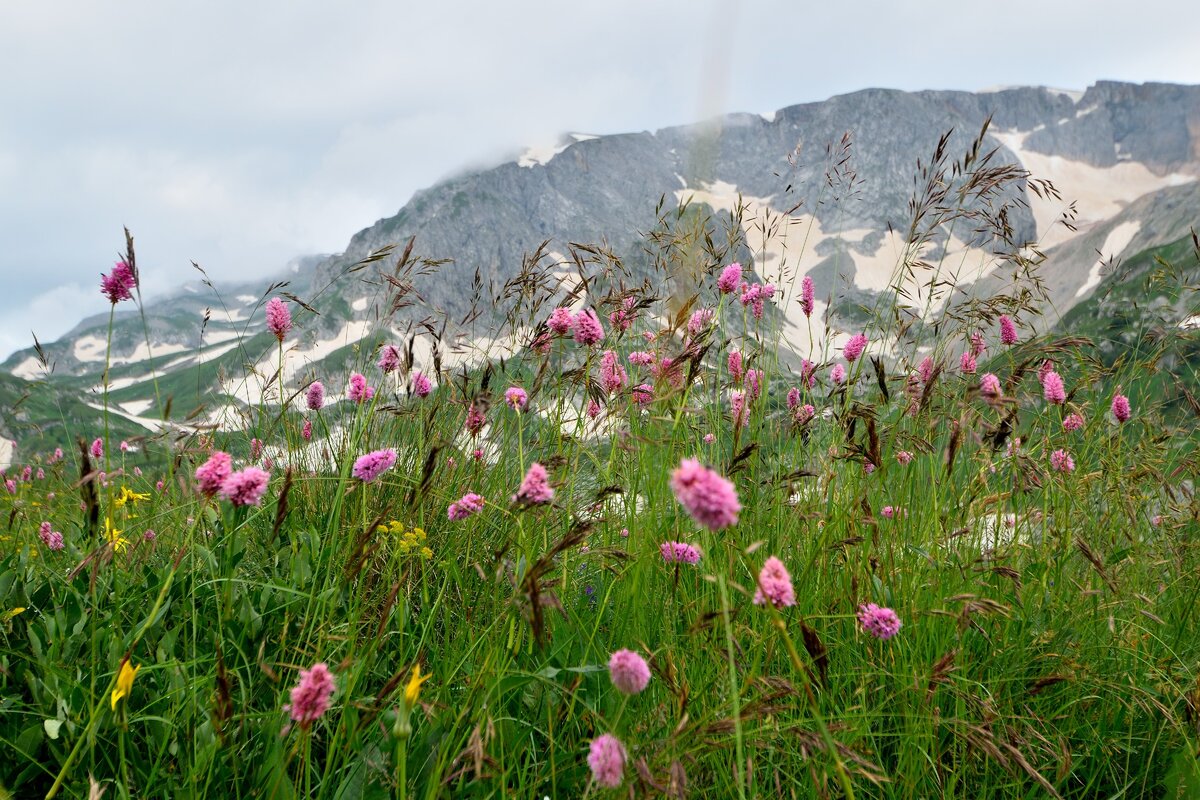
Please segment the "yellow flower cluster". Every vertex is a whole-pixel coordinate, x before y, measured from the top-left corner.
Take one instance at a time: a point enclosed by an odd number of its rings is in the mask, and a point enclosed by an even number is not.
[[[383,526],[386,531],[397,537],[397,547],[402,555],[418,554],[422,559],[428,559],[432,557],[432,551],[426,544],[426,533],[419,527],[408,528],[402,523],[394,520]]]
[[[113,500],[115,507],[123,507],[127,503],[136,504],[137,502],[146,501],[150,499],[149,493],[136,493],[126,486],[122,486],[119,495]]]

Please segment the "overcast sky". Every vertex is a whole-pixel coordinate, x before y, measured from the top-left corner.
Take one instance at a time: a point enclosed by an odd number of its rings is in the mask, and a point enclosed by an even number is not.
[[[370,0],[341,4],[303,0],[206,0],[197,4],[157,0],[24,2],[0,2],[0,260],[0,357],[31,343],[31,328],[44,342],[60,336],[85,315],[107,310],[97,283],[123,245],[122,225],[134,231],[145,291],[153,296],[194,277],[193,259],[217,279],[267,276],[298,254],[341,251],[354,232],[398,210],[416,190],[461,169],[491,164],[568,131],[600,133],[653,129],[731,111],[763,112],[866,87],[979,89],[1003,83],[1083,88],[1099,79],[1200,83],[1200,60],[1193,2],[1011,1],[986,8],[956,0],[842,0],[836,3],[609,0],[602,2],[416,3]]]

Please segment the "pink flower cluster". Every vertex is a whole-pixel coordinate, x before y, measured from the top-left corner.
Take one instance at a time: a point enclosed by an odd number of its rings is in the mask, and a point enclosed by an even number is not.
[[[811,317],[815,306],[815,290],[814,283],[811,277],[806,275],[802,280],[800,302],[801,308],[806,317]]]
[[[703,331],[711,325],[715,317],[715,310],[707,308],[702,308],[692,313],[687,324],[688,335],[692,337],[698,336]]]
[[[684,459],[671,476],[670,485],[676,498],[697,522],[713,530],[720,530],[736,524],[741,507],[733,483],[716,472],[704,466],[697,459]]]
[[[617,353],[612,350],[605,350],[601,358],[600,371],[600,381],[605,391],[611,394],[619,392],[629,383],[628,373],[619,362]]]
[[[231,474],[221,483],[220,496],[230,501],[236,506],[258,506],[266,490],[269,480],[269,473],[256,467],[252,466]]]
[[[627,754],[623,744],[615,736],[606,733],[598,737],[591,742],[587,759],[589,767],[596,783],[605,788],[618,788],[622,783]]]
[[[504,397],[507,405],[512,409],[516,411],[521,411],[525,409],[528,403],[528,395],[526,391],[519,387],[514,386],[506,389]]]
[[[266,303],[266,317],[268,329],[281,343],[292,327],[292,320],[290,311],[286,303],[278,297],[273,297]]]
[[[382,473],[392,468],[396,463],[398,455],[394,449],[388,448],[370,452],[359,457],[355,462],[352,469],[352,475],[365,483],[371,482],[378,478]]]
[[[565,336],[574,325],[574,316],[568,308],[563,307],[559,307],[552,312],[548,320],[547,324],[551,331],[560,336]]]
[[[43,521],[39,528],[39,537],[45,546],[52,551],[61,551],[64,547],[64,541],[61,532],[53,531],[50,521]]]
[[[112,271],[106,275],[102,274],[101,284],[102,292],[112,304],[125,300],[132,299],[132,292],[137,286],[137,277],[131,267],[124,261],[119,261],[114,264]]]
[[[302,728],[306,728],[325,714],[330,705],[330,700],[335,687],[333,675],[324,662],[318,662],[307,670],[301,669],[299,683],[290,691],[290,704],[284,706],[284,710],[289,712],[292,720]]]
[[[486,422],[486,418],[482,410],[473,402],[468,410],[465,422],[465,427],[472,436],[477,436],[482,430]]]
[[[884,640],[890,639],[897,634],[901,626],[898,616],[892,609],[879,606],[873,603],[869,603],[859,606],[858,621],[864,630],[879,639]]]
[[[852,363],[862,355],[868,344],[868,337],[863,333],[857,333],[850,337],[850,338],[843,347],[843,355],[847,362]]]
[[[1130,403],[1127,397],[1122,394],[1118,393],[1114,395],[1111,405],[1111,412],[1118,423],[1125,423],[1130,419],[1132,414]]]
[[[512,498],[512,502],[533,505],[550,503],[554,496],[554,489],[550,486],[547,470],[541,463],[533,462],[529,468],[517,492]]]
[[[741,282],[742,270],[742,266],[738,263],[734,262],[724,267],[717,280],[717,288],[723,294],[729,294],[735,291]]]
[[[997,398],[1001,396],[1002,392],[999,377],[992,373],[986,373],[981,377],[980,384],[980,389],[983,394]]]
[[[480,495],[472,492],[468,492],[461,497],[458,501],[452,502],[448,508],[448,519],[452,521],[460,521],[480,512],[484,507],[485,499]]]
[[[353,402],[360,404],[371,399],[374,395],[375,389],[368,385],[366,378],[361,374],[356,372],[351,374],[347,394],[348,398]]]
[[[380,350],[380,354],[377,363],[378,368],[385,374],[391,373],[399,368],[401,361],[401,354],[399,348],[391,344],[386,344]]]
[[[1001,315],[999,319],[1001,342],[1005,345],[1014,345],[1018,340],[1018,334],[1013,320],[1008,315]]]
[[[325,394],[325,389],[323,385],[320,381],[314,381],[309,386],[306,393],[306,403],[309,410],[318,411],[323,407]]]
[[[413,395],[419,398],[427,397],[432,392],[432,384],[430,379],[421,371],[415,371],[412,375],[411,382]]]
[[[578,344],[590,347],[600,342],[604,337],[604,331],[596,312],[591,309],[586,309],[577,314],[574,320],[574,339]]]
[[[762,605],[769,601],[777,608],[788,607],[795,605],[795,596],[790,574],[781,560],[774,556],[769,556],[758,574],[758,588],[753,598],[754,605]]]
[[[630,296],[623,299],[621,306],[616,310],[610,313],[609,318],[610,324],[617,330],[623,332],[628,330],[631,326],[636,317],[635,308],[637,302],[635,297]]]
[[[1063,419],[1062,424],[1063,429],[1068,432],[1073,432],[1084,427],[1086,421],[1079,413],[1071,412]]]
[[[1062,405],[1066,399],[1066,394],[1064,384],[1060,375],[1051,368],[1042,373],[1041,377],[1044,399],[1049,403],[1053,405]]]
[[[761,319],[765,310],[765,301],[773,298],[777,290],[774,284],[753,284],[743,283],[741,289],[741,301],[743,306],[749,306],[755,319]]]
[[[197,468],[195,475],[199,489],[203,495],[211,497],[219,493],[225,481],[232,473],[232,460],[230,455],[222,451],[215,451],[204,464]]]
[[[1075,468],[1075,464],[1071,455],[1062,449],[1057,449],[1051,453],[1050,460],[1052,466],[1056,471],[1063,472],[1072,472]]]
[[[977,363],[976,356],[970,351],[964,351],[960,358],[960,371],[964,374],[974,374],[977,370]]]
[[[611,681],[616,688],[623,693],[630,695],[639,693],[645,689],[649,682],[651,675],[649,667],[644,658],[636,652],[626,649],[621,649],[612,653],[608,665]]]
[[[660,544],[660,553],[664,561],[668,563],[682,563],[694,565],[701,559],[701,552],[694,546],[683,542],[669,541]]]

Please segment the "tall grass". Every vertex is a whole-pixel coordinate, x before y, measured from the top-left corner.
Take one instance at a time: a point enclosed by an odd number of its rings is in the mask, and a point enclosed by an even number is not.
[[[1195,424],[1168,428],[1150,386],[1154,363],[1130,359],[1106,368],[1086,337],[1030,334],[1039,305],[1037,249],[1015,238],[1006,220],[1028,175],[991,161],[980,136],[956,161],[945,138],[918,173],[907,242],[886,301],[872,310],[868,349],[838,386],[827,377],[852,329],[828,309],[810,341],[786,332],[784,310],[800,301],[793,261],[745,269],[748,283],[776,282],[762,317],[714,284],[738,253],[764,253],[770,230],[746,243],[739,218],[667,206],[630,264],[604,247],[570,244],[566,266],[537,250],[503,288],[472,287],[477,309],[456,324],[497,344],[489,359],[448,367],[468,341],[447,338],[435,316],[403,342],[400,370],[381,375],[371,347],[389,342],[419,273],[439,266],[407,249],[388,249],[345,271],[381,286],[379,331],[322,374],[284,372],[289,347],[261,346],[278,371],[260,377],[264,399],[235,428],[147,439],[138,467],[109,441],[107,474],[83,450],[59,460],[37,455],[0,498],[0,786],[14,797],[579,797],[583,796],[953,798],[1200,797],[1196,755],[1200,704]],[[690,518],[668,485],[674,469],[694,456],[734,482],[742,508],[736,526],[712,532]],[[193,473],[218,448],[273,472],[262,504],[241,506],[199,493]],[[1014,291],[982,298],[945,257],[926,258],[954,227],[992,248]],[[337,683],[329,710],[309,725],[284,711],[301,670],[327,663]],[[598,310],[606,338],[589,348],[546,327],[552,308],[574,304]],[[599,786],[588,766],[589,743],[607,732],[627,750],[620,790]],[[625,696],[609,680],[609,655],[625,647],[646,657],[653,673],[646,691]],[[784,561],[795,587],[795,606],[754,605],[759,570],[769,555]],[[547,466],[555,492],[550,505],[512,501],[532,462]],[[866,602],[894,609],[903,627],[888,641],[869,636],[856,617]],[[353,477],[354,459],[383,447],[396,450],[398,463],[373,482]],[[1065,406],[1046,403],[1036,373],[1050,359],[1070,392]],[[629,379],[612,392],[600,376],[603,351],[614,350]],[[703,552],[698,564],[665,563],[659,546],[684,541]],[[377,392],[361,404],[342,397],[351,371],[364,373]],[[451,521],[446,509],[469,491],[487,500],[480,514]],[[302,392],[316,377],[337,401],[310,412]],[[726,368],[733,350],[760,376],[761,394]],[[1021,341],[1002,346],[996,330],[1001,312],[1021,321]],[[975,374],[959,369],[973,332],[987,341]],[[291,298],[300,329],[315,323],[320,300]],[[1107,410],[1118,388],[1132,400],[1133,419],[1118,424]],[[51,551],[38,534],[43,520],[63,534],[65,548]],[[502,400],[508,386],[526,389],[530,405],[518,412]],[[732,416],[731,391],[750,396],[744,427]],[[412,393],[417,368],[437,379],[427,398]],[[1002,396],[980,393],[981,373],[999,376]],[[799,357],[818,363],[814,386],[801,380]],[[854,185],[842,158],[827,186]],[[1076,468],[1055,471],[1050,454],[1064,449]],[[689,333],[688,320],[705,307],[714,321]],[[846,287],[818,287],[832,310]],[[655,367],[630,363],[632,351],[653,352]],[[487,419],[477,435],[467,429],[472,407]],[[1072,410],[1086,421],[1076,432],[1061,424]],[[618,311],[633,319],[623,332],[609,316]]]

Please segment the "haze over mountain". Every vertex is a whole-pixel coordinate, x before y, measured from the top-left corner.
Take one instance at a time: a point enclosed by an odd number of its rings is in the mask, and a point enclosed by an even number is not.
[[[379,330],[385,285],[359,280],[374,273],[340,277],[355,262],[415,236],[417,253],[453,262],[412,280],[424,303],[401,310],[396,319],[416,320],[439,308],[451,322],[463,318],[473,305],[471,286],[478,273],[483,288],[500,286],[519,272],[526,255],[549,239],[547,263],[566,276],[567,242],[605,242],[620,256],[637,261],[639,234],[653,228],[660,197],[669,207],[686,201],[726,213],[742,205],[749,252],[744,257],[762,278],[786,285],[804,274],[814,275],[822,300],[864,302],[888,290],[903,252],[918,161],[927,163],[940,135],[950,130],[949,151],[963,152],[990,117],[984,148],[1056,185],[1062,200],[1026,188],[1007,218],[1017,241],[1039,242],[1048,259],[1040,270],[1051,296],[1050,321],[1092,296],[1113,260],[1184,237],[1197,222],[1200,200],[1200,87],[1101,81],[1083,91],[1021,87],[982,92],[865,90],[762,114],[734,114],[692,125],[617,135],[567,134],[555,148],[532,148],[507,163],[453,177],[417,193],[397,214],[365,226],[339,254],[298,258],[277,278],[318,310],[288,341],[287,387],[346,361],[350,347],[367,336],[407,337],[412,329],[393,320],[393,331]],[[113,334],[111,388],[116,411],[135,424],[154,430],[161,413],[148,367],[153,356],[159,388],[184,389],[210,405],[203,418],[216,421],[242,404],[257,402],[277,357],[273,339],[262,330],[265,281],[212,287],[196,282],[146,307],[148,331],[129,306],[120,305]],[[54,370],[48,376],[32,348],[16,352],[2,364],[3,371],[21,380],[47,380],[95,405],[106,353],[107,315],[85,318],[62,339],[44,345]],[[959,283],[984,296],[1005,278],[1001,257],[969,230],[946,230],[923,256],[953,265]],[[791,296],[784,294],[785,349],[807,354],[810,334]],[[464,342],[463,352],[445,354],[447,364],[504,352],[495,342]],[[841,186],[830,181],[830,160],[845,152]],[[773,227],[775,235],[763,246],[762,228]],[[428,360],[428,342],[416,354]],[[248,377],[244,364],[261,367]]]

